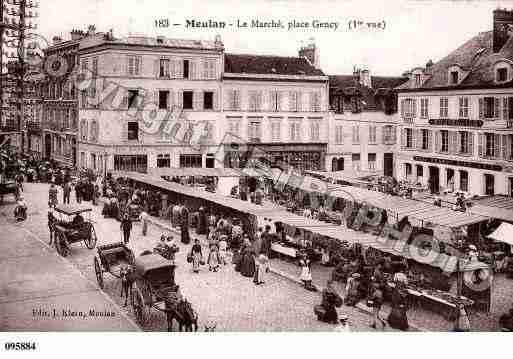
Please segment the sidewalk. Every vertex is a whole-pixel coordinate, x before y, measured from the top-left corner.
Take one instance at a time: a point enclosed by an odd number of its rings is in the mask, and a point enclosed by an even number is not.
[[[0,236],[0,300],[0,331],[139,331],[138,327],[119,306],[114,303],[96,284],[85,278],[82,274],[70,261],[61,257],[45,242],[48,236],[41,233],[34,233],[22,224],[14,223],[12,217],[5,214],[12,212],[10,206],[1,206],[5,217],[0,217],[0,225],[2,229]],[[41,226],[41,230],[47,229]]]

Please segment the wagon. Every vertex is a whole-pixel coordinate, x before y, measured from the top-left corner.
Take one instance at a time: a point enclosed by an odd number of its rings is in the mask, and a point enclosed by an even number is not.
[[[56,250],[61,256],[65,257],[70,251],[69,245],[78,242],[84,242],[85,246],[89,249],[95,248],[97,237],[93,223],[90,217],[92,210],[91,208],[66,205],[59,205],[55,207],[56,219],[53,228],[55,239],[54,241]],[[88,214],[88,218],[86,219],[82,216],[83,212]]]
[[[103,273],[109,273],[116,278],[121,279],[122,273],[122,268],[133,265],[135,260],[133,252],[123,242],[118,242],[110,244],[104,245],[97,247],[97,254],[94,258],[94,267],[97,280],[99,287],[103,289],[104,283]]]
[[[179,287],[175,282],[175,266],[174,261],[170,261],[157,254],[148,254],[136,258],[134,265],[134,281],[132,289],[132,306],[135,317],[138,323],[142,325],[144,324],[151,309],[165,313],[168,325],[168,330],[171,329],[172,320],[175,319],[180,323],[180,331],[183,324],[187,328],[191,328],[194,324],[197,330],[197,317],[190,304],[182,296],[180,292]]]

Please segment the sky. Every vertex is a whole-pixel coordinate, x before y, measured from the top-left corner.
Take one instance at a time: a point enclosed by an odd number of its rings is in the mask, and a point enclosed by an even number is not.
[[[185,2],[165,0],[40,0],[38,33],[48,39],[56,35],[66,40],[70,38],[71,29],[87,29],[88,24],[95,24],[98,32],[113,29],[115,36],[139,35],[162,36],[177,38],[213,40],[217,33],[221,36],[226,52],[267,55],[296,56],[302,43],[308,43],[312,37],[319,50],[321,69],[327,74],[350,74],[355,66],[368,68],[372,75],[399,76],[405,71],[417,66],[424,66],[429,59],[437,61],[478,33],[492,29],[493,17],[492,11],[497,7],[513,9],[513,0],[502,1],[472,0],[462,1],[424,0],[409,1],[395,0],[247,0],[243,1],[223,0],[189,0]],[[237,21],[249,23],[253,20],[282,22],[284,28],[270,29],[236,27]],[[205,21],[209,20],[227,23],[226,28],[185,28],[186,20]],[[338,24],[338,28],[313,28],[316,22]],[[157,19],[169,19],[169,28],[160,28],[154,25]],[[295,27],[288,30],[289,22],[308,23],[308,28]],[[380,24],[382,28],[369,29],[368,23]]]

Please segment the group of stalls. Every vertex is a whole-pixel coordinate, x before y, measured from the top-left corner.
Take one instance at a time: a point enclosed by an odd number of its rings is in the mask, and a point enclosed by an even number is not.
[[[272,204],[257,205],[217,193],[211,193],[201,189],[182,185],[151,176],[137,173],[116,173],[134,182],[150,186],[167,194],[163,208],[173,203],[185,206],[192,212],[198,212],[202,208],[208,212],[241,219],[244,230],[251,236],[260,227],[271,226],[273,232],[279,233],[272,245],[272,249],[275,253],[296,259],[300,251],[310,252],[312,258],[320,257],[322,252],[335,253],[356,244],[366,249],[370,248],[395,257],[404,258],[419,271],[431,276],[443,276],[462,283],[462,293],[466,298],[459,298],[450,292],[427,288],[411,287],[410,294],[445,308],[450,312],[460,304],[467,305],[473,304],[480,310],[490,310],[491,287],[477,289],[472,280],[474,274],[480,271],[487,271],[488,265],[477,261],[470,262],[453,255],[450,246],[456,233],[461,232],[461,227],[466,227],[466,237],[473,239],[474,227],[487,217],[476,215],[468,215],[428,204],[385,195],[381,193],[353,187],[343,187],[331,188],[330,193],[338,207],[337,215],[342,226],[329,220],[321,221],[297,215]],[[360,224],[357,230],[353,230],[355,217],[365,203],[366,208],[373,207],[367,213],[386,212],[387,224],[396,227],[406,215],[412,228],[410,237],[404,242],[392,234],[383,236],[376,228],[366,228],[367,224]],[[414,233],[424,233],[422,245],[410,241]],[[488,274],[476,279],[490,281],[493,279]],[[439,249],[442,242],[448,246],[446,250]],[[430,252],[429,256],[422,255],[422,251]],[[385,224],[380,222],[381,231]],[[433,241],[425,240],[431,236]],[[469,280],[460,280],[460,276]],[[349,207],[351,215],[347,216]]]

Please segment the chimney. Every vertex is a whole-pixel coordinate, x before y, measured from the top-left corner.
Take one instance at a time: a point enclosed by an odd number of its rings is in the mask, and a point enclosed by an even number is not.
[[[425,73],[430,74],[431,72],[432,67],[434,64],[432,60],[431,59],[426,63],[425,68]]]
[[[513,28],[513,10],[499,9],[493,10],[493,52],[496,53],[500,51],[508,39],[510,35]]]
[[[359,72],[359,83],[364,86],[370,88],[372,88],[372,84],[370,72],[368,69],[364,69],[360,71]]]
[[[87,32],[87,36],[94,36],[96,33],[96,26],[94,25],[89,25],[88,28]]]
[[[307,59],[311,65],[318,69],[320,68],[319,53],[319,52],[315,44],[315,40],[311,37],[307,46],[302,46],[299,50],[298,55],[299,57],[303,57]]]
[[[74,29],[71,32],[71,40],[75,41],[76,40],[80,40],[82,37],[83,33],[81,31]]]
[[[62,42],[62,41],[61,37],[57,36],[54,36],[52,40],[53,41],[53,45],[56,45]]]

